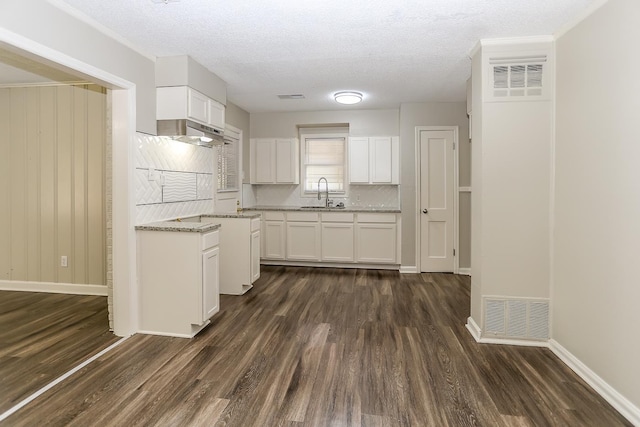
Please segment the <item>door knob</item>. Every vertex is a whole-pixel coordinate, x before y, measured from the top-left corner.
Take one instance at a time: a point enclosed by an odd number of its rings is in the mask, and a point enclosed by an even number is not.
[[[425,207],[425,210],[424,208],[422,212],[425,214],[429,213],[428,212],[428,211]]]

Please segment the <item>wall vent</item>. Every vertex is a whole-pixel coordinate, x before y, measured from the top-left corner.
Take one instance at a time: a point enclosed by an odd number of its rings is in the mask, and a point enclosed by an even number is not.
[[[539,56],[518,57],[489,58],[492,94],[493,100],[507,100],[511,98],[515,98],[519,99],[531,97],[540,98],[544,96],[545,74],[545,65],[547,62],[547,55],[537,55]]]
[[[488,338],[492,337],[537,340],[547,340],[549,336],[549,304],[548,300],[516,298],[485,297],[485,316],[483,336]]]
[[[277,95],[279,99],[288,100],[294,100],[305,99],[305,96],[302,94],[280,94],[282,95]]]

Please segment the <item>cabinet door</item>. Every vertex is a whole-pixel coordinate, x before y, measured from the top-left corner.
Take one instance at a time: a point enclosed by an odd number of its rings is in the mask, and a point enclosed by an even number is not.
[[[211,126],[219,128],[225,128],[225,106],[222,104],[214,100],[208,99],[208,118],[207,123]]]
[[[296,140],[286,139],[277,139],[275,142],[275,162],[276,166],[275,177],[276,183],[296,183],[300,180],[297,178],[297,159]]]
[[[322,252],[322,261],[347,262],[354,262],[354,227],[353,223],[322,223],[322,232],[321,236]]]
[[[392,161],[393,157],[392,152],[392,141],[391,137],[374,137],[370,139],[370,150],[371,184],[390,184],[392,181]]]
[[[353,137],[349,139],[349,177],[350,183],[359,184],[369,184],[369,138],[365,137]]]
[[[253,167],[254,173],[254,178],[253,183],[260,184],[264,184],[275,183],[275,139],[257,139],[252,140],[253,150],[252,160],[254,161]]]
[[[396,256],[396,224],[384,223],[359,223],[357,226],[357,234],[356,238],[357,246],[356,250],[358,262],[371,263],[386,263],[393,264],[397,263]]]
[[[266,259],[285,259],[285,221],[264,221],[264,233],[263,237],[264,241],[264,250],[263,257]]]
[[[188,88],[188,106],[187,111],[188,117],[204,124],[208,124],[208,104],[209,100],[206,96],[201,93],[190,88]]]
[[[287,222],[286,237],[287,235],[287,260],[320,261],[320,224],[317,222]]]
[[[261,246],[260,231],[258,230],[251,233],[250,255],[251,259],[251,283],[255,282],[260,276],[260,248]]]
[[[202,266],[203,270],[202,275],[202,300],[203,304],[202,311],[203,315],[202,322],[206,321],[219,311],[219,247],[215,247],[203,253],[203,262]]]

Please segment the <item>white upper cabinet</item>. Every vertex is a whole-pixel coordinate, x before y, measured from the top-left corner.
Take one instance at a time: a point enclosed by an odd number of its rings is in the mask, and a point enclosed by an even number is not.
[[[369,138],[365,137],[351,137],[349,140],[349,169],[350,183],[355,184],[370,184],[369,175]]]
[[[183,86],[176,87],[165,87],[157,88],[157,120],[184,119],[189,119],[210,126],[223,129],[225,125],[225,107],[224,105],[189,87]]]
[[[208,98],[203,94],[197,91],[190,88],[182,88],[187,90],[187,117],[200,122],[204,124],[208,123],[208,116],[209,118],[208,109]]]
[[[209,125],[216,127],[225,128],[225,105],[222,104],[212,99],[208,99],[207,103],[208,111],[208,117],[207,121]]]
[[[399,184],[399,137],[351,137],[349,140],[349,172],[351,184],[370,184],[374,185],[387,184],[391,184],[395,185]]]
[[[251,157],[250,156],[251,169],[250,180],[251,184],[299,184],[299,176],[298,140],[294,138],[285,139],[267,138],[260,138],[256,139],[251,139],[250,143]]]

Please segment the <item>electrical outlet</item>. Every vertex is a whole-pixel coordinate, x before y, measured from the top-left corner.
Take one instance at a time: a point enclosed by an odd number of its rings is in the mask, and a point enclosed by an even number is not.
[[[67,256],[61,256],[60,266],[63,267],[68,267],[68,261]]]

